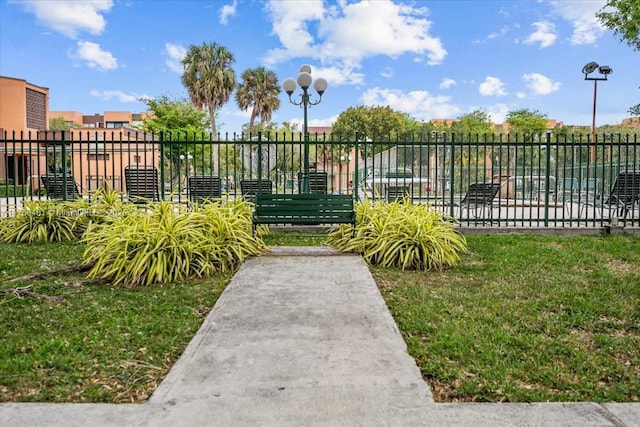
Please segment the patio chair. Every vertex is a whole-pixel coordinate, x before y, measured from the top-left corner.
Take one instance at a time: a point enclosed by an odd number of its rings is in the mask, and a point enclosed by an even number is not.
[[[328,187],[328,176],[327,172],[321,171],[309,171],[309,192],[315,194],[326,194]],[[298,184],[300,188],[302,188],[303,176],[303,172],[298,172]]]
[[[255,202],[256,194],[272,194],[272,181],[268,179],[256,180],[240,180],[241,191],[243,198],[248,201]]]
[[[158,180],[158,171],[156,167],[152,166],[126,166],[125,171],[126,190],[129,200],[135,203],[145,203],[151,201],[160,201],[160,194]]]
[[[463,218],[463,213],[466,209],[470,214],[473,210],[473,218],[480,218],[477,213],[482,212],[482,218],[484,218],[486,210],[489,209],[489,216],[493,217],[493,202],[499,191],[502,184],[495,182],[484,182],[482,183],[471,183],[469,186],[465,195],[459,204],[453,204],[460,207],[460,218]]]
[[[195,175],[188,178],[187,187],[187,191],[189,199],[192,203],[204,203],[208,201],[212,201],[221,197],[221,188],[222,186],[220,177],[207,175]]]
[[[640,210],[640,171],[624,171],[619,173],[615,180],[607,197],[598,199],[588,198],[568,201],[565,207],[570,210],[569,203],[578,203],[578,218],[581,218],[588,208],[592,208],[597,212],[607,212],[609,217],[611,217],[611,212],[615,209],[616,217],[622,219],[626,218],[628,214],[634,210]]]
[[[81,198],[80,194],[79,187],[73,176],[69,175],[55,174],[44,174],[39,177],[46,192],[48,197],[54,199],[58,199],[71,200]]]
[[[406,197],[410,197],[410,186],[399,185],[395,186],[390,184],[387,188],[387,200],[390,202],[398,201],[402,201]]]

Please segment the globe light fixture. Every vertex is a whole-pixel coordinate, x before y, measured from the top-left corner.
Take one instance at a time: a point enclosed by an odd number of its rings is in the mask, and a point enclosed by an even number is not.
[[[323,78],[318,78],[314,81],[311,75],[311,67],[307,65],[300,66],[299,74],[296,80],[289,78],[285,79],[282,86],[289,98],[290,103],[302,107],[304,112],[303,122],[304,146],[302,176],[302,181],[300,189],[301,193],[310,193],[309,174],[309,145],[308,122],[308,109],[309,107],[320,103],[327,88],[327,81]],[[313,82],[313,89],[318,93],[318,99],[315,101],[311,101],[310,95],[308,90],[311,86]],[[296,101],[291,97],[299,85],[303,92],[300,96],[300,101]]]

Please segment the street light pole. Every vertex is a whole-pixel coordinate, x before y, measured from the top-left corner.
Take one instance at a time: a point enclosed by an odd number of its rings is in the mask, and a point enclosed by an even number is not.
[[[608,80],[608,75],[613,72],[612,68],[608,66],[601,66],[597,63],[592,61],[585,65],[582,70],[585,80],[590,80],[594,81],[593,110],[592,115],[591,138],[591,142],[590,157],[591,161],[595,161],[596,153],[596,146],[595,148],[596,138],[595,132],[596,126],[596,113],[597,91],[597,81],[604,81]],[[589,76],[596,70],[605,77],[597,77]]]
[[[292,78],[285,79],[283,83],[283,88],[288,95],[290,103],[297,105],[302,107],[304,112],[303,119],[304,147],[303,159],[302,182],[301,193],[310,193],[309,172],[310,163],[309,158],[309,144],[308,121],[308,115],[307,111],[310,106],[320,104],[322,97],[327,88],[327,81],[323,78],[318,78],[313,82],[311,75],[311,67],[308,65],[303,65],[300,70],[297,81]],[[318,94],[319,98],[316,102],[311,102],[308,90],[312,83],[314,88]],[[297,102],[291,98],[293,93],[296,89],[298,84],[302,88],[301,101]]]

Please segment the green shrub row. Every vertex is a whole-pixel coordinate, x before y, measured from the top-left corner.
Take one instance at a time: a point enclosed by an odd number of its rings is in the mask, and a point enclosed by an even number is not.
[[[11,217],[0,220],[0,242],[38,242],[79,241],[85,244],[84,262],[92,266],[88,278],[105,279],[114,284],[130,286],[145,286],[196,277],[202,277],[233,270],[248,256],[260,254],[267,248],[261,236],[268,228],[260,227],[257,234],[252,233],[252,203],[241,200],[185,206],[166,202],[154,202],[141,206],[123,202],[120,193],[100,190],[92,200],[56,201],[24,201],[24,208]],[[412,204],[407,200],[402,203],[375,203],[368,201],[356,204],[356,226],[342,225],[329,232],[326,243],[341,251],[359,253],[372,265],[417,270],[438,270],[454,266],[467,249],[466,240],[456,229],[454,221],[429,206]]]

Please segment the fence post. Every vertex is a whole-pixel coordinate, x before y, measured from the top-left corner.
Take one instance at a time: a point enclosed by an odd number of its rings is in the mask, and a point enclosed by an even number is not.
[[[257,151],[258,161],[257,173],[258,175],[258,188],[257,192],[261,192],[262,184],[262,164],[263,160],[262,145],[262,133],[260,130],[258,133],[257,143],[258,147]]]
[[[63,182],[62,190],[62,194],[63,200],[67,201],[67,175],[68,169],[67,171],[66,154],[66,143],[65,132],[64,130],[61,131],[62,147],[61,145],[62,164],[62,184]]]
[[[454,211],[455,175],[455,151],[454,153],[455,145],[454,147],[455,133],[453,132],[451,133],[450,150],[450,158],[449,173],[450,185],[449,197],[450,215],[452,216],[454,215]],[[444,142],[446,146],[446,144],[446,133]]]
[[[546,154],[545,163],[545,181],[544,212],[544,221],[545,227],[549,227],[549,205],[550,183],[551,161],[551,132],[546,132],[545,150]],[[556,186],[557,188],[557,181]]]
[[[358,142],[358,132],[356,132],[355,137],[354,152],[356,159],[354,171],[353,187],[352,191],[354,191],[355,195],[355,199],[358,203],[360,201],[359,192],[361,186],[360,182],[359,169],[359,160],[360,158]]]
[[[160,131],[159,149],[160,161],[160,191],[164,198],[165,190],[165,166],[164,143],[164,131]]]

